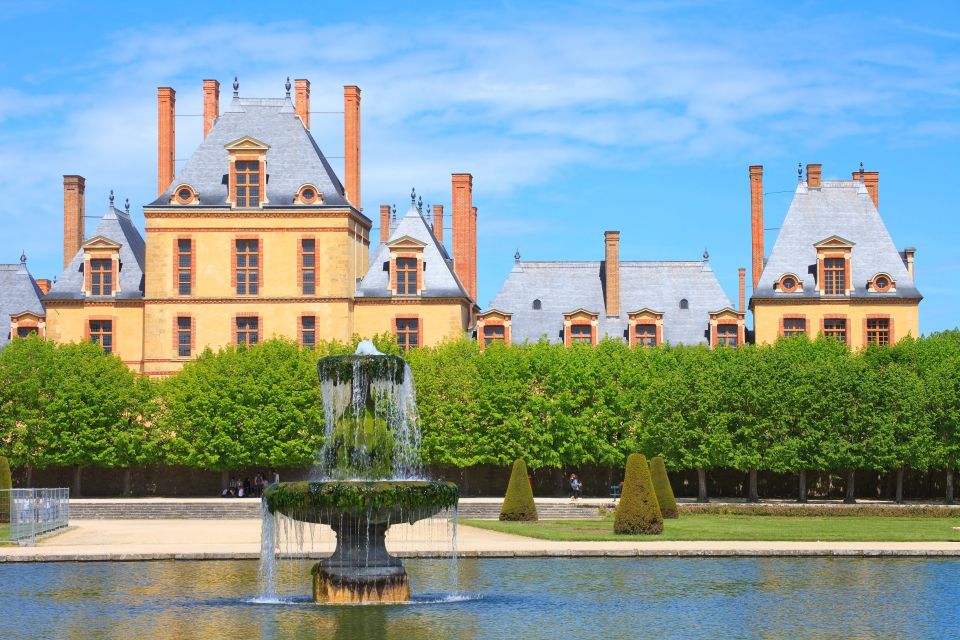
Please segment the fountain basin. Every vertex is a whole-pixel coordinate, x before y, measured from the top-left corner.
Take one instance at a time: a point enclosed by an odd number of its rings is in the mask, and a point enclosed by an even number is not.
[[[326,481],[285,483],[270,486],[264,491],[263,498],[270,513],[280,513],[295,520],[330,525],[337,537],[337,545],[333,554],[315,565],[312,571],[314,601],[320,603],[407,602],[410,598],[409,582],[401,561],[387,552],[385,544],[386,532],[392,524],[417,522],[457,504],[459,493],[455,483],[432,481]]]

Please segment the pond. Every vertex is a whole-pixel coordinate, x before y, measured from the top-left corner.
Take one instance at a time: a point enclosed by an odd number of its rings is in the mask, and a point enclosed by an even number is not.
[[[460,562],[458,597],[451,597],[448,560],[411,560],[406,563],[416,603],[390,606],[321,606],[310,602],[309,563],[282,561],[278,573],[280,599],[273,602],[257,602],[257,563],[252,561],[171,561],[136,563],[53,563],[0,565],[3,588],[1,636],[20,638],[228,638],[234,640],[269,638],[403,639],[567,638],[937,638],[954,637],[960,627],[960,561],[944,559],[764,558],[749,559],[587,558],[579,559],[465,559]]]

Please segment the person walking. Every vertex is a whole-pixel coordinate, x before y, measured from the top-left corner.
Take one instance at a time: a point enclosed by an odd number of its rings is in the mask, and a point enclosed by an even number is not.
[[[582,484],[576,474],[571,474],[569,482],[570,486],[571,496],[571,501],[577,500],[580,496],[582,488]]]

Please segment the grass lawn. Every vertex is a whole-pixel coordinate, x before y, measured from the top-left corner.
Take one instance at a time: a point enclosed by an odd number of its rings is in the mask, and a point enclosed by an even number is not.
[[[584,520],[548,520],[536,522],[505,522],[485,520],[462,520],[461,524],[490,530],[548,540],[565,541],[666,540],[691,541],[870,541],[889,542],[960,541],[960,533],[952,528],[960,525],[960,518],[900,517],[867,516],[859,517],[797,517],[694,514],[682,515],[679,519],[665,521],[664,532],[656,536],[632,535],[617,535],[613,533],[613,517]]]
[[[0,545],[4,545],[9,543],[9,524],[0,524]]]

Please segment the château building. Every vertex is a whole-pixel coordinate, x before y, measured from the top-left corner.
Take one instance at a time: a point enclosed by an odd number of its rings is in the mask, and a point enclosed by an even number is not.
[[[762,166],[750,166],[753,288],[750,307],[754,315],[754,334],[757,343],[772,343],[780,336],[823,335],[841,340],[854,349],[870,344],[891,344],[907,336],[919,336],[919,304],[922,298],[914,282],[914,248],[897,249],[879,213],[879,172],[853,171],[851,180],[823,180],[821,164],[807,164],[806,179],[798,168],[798,183],[791,203],[769,256],[764,255]]]

